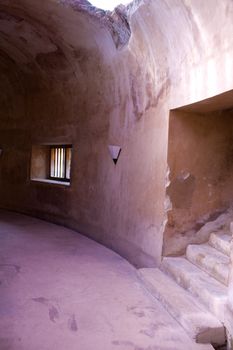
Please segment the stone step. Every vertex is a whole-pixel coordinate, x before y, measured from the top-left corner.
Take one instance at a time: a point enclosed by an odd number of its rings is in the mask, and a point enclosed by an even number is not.
[[[157,268],[143,268],[138,271],[139,276],[150,293],[161,302],[164,307],[177,321],[184,328],[191,338],[200,343],[210,343],[214,345],[220,344],[218,345],[224,344],[225,340],[225,331],[222,323],[204,308],[197,299],[181,287],[173,280]]]
[[[189,244],[186,250],[186,256],[188,260],[206,272],[220,282],[227,286],[228,284],[230,265],[230,258],[224,254],[215,249],[208,244],[193,245]]]
[[[228,256],[230,256],[230,246],[232,238],[232,236],[231,234],[224,231],[219,231],[221,232],[215,232],[210,235],[209,244],[216,249],[224,254]]]
[[[199,299],[217,318],[224,322],[225,309],[226,309],[228,297],[227,294],[227,287],[222,284],[212,277],[207,274],[196,266],[183,257],[168,257],[163,259],[161,266],[161,269],[168,274],[180,285],[186,289]]]

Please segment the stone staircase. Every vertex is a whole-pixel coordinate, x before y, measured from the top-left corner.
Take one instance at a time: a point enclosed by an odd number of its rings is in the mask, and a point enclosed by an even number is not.
[[[232,237],[231,233],[223,230],[211,233],[208,243],[198,245],[194,244],[187,245],[186,256],[178,257],[165,257],[162,262],[160,268],[144,268],[138,270],[139,276],[148,290],[160,301],[167,310],[183,327],[192,339],[199,343],[209,343],[217,347],[223,345],[226,341],[226,334],[224,324],[224,318],[227,302],[227,293],[228,279],[230,267],[230,244]]]

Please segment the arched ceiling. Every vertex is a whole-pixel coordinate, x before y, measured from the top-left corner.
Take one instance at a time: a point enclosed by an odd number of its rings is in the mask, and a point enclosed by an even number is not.
[[[15,82],[15,87],[29,75],[35,77],[34,82],[41,80],[55,79],[68,74],[76,75],[80,79],[84,78],[88,68],[88,62],[98,56],[98,61],[102,60],[111,64],[116,53],[125,48],[129,48],[128,52],[134,56],[137,64],[142,66],[142,70],[149,65],[153,68],[147,70],[154,76],[166,75],[166,79],[172,80],[179,75],[180,68],[186,64],[196,66],[202,59],[206,59],[233,45],[229,35],[230,21],[233,16],[225,15],[233,11],[232,0],[209,0],[205,2],[198,0],[136,0],[127,7],[120,6],[112,12],[106,12],[93,6],[86,0],[2,0],[0,6],[0,74],[2,81]],[[119,69],[114,67],[113,71]]]
[[[34,0],[2,0],[0,6],[0,86],[2,91],[1,102],[9,101],[8,97],[27,89],[31,90],[35,86],[49,86],[48,81],[66,79],[70,76],[76,76],[80,82],[85,79],[89,66],[89,61],[93,60],[92,67],[95,61],[106,60],[111,60],[111,56],[118,48],[122,48],[128,41],[130,37],[130,31],[124,6],[112,13],[97,9],[85,0],[44,0],[40,1]]]
[[[22,66],[25,70],[30,69],[33,63],[39,69],[50,68],[54,65],[55,69],[62,69],[66,59],[72,54],[76,57],[78,49],[82,48],[89,49],[96,47],[104,48],[101,44],[106,38],[109,39],[111,33],[117,47],[120,46],[129,39],[130,34],[127,30],[127,21],[124,13],[120,11],[113,14],[95,8],[85,0],[79,1],[75,1],[69,0],[65,1],[53,0],[42,1],[30,0],[22,0],[16,1],[2,0],[0,7],[0,50],[18,65]],[[121,27],[121,31],[118,29],[120,22],[126,22]]]

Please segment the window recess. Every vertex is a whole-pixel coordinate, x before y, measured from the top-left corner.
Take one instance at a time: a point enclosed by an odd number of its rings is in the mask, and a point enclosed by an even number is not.
[[[70,181],[72,150],[72,145],[65,144],[59,145],[49,144],[51,145],[36,145],[32,146],[31,165],[31,180],[46,183],[53,184],[57,184],[69,186],[70,185]]]

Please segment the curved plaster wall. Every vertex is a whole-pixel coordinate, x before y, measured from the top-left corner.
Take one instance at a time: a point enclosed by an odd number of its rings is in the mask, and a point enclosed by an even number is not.
[[[167,172],[167,157],[169,110],[207,98],[233,88],[231,77],[233,70],[233,40],[232,33],[233,4],[231,0],[206,0],[204,4],[198,0],[152,0],[136,1],[127,8],[121,7],[111,13],[96,9],[84,0],[41,1],[23,0],[14,1],[2,0],[0,7],[0,64],[1,88],[0,147],[4,150],[0,159],[0,207],[24,212],[66,225],[92,237],[117,251],[138,266],[152,266],[158,264],[161,258],[164,231],[167,218],[166,198]],[[70,187],[54,186],[30,181],[30,161],[32,145],[42,143],[73,143],[73,153]],[[109,144],[122,146],[122,150],[118,163],[114,165],[108,151]]]

